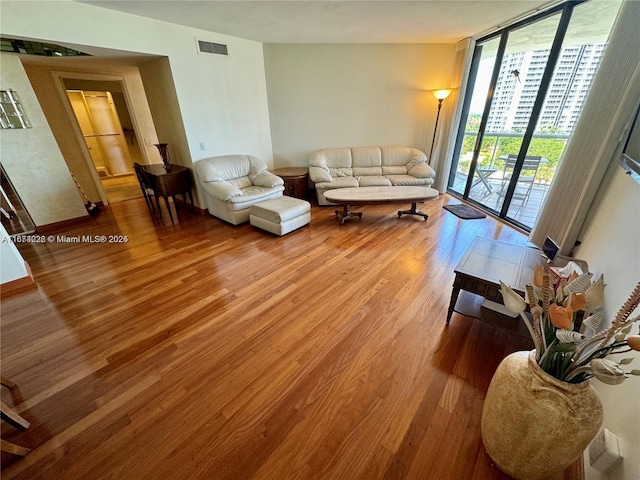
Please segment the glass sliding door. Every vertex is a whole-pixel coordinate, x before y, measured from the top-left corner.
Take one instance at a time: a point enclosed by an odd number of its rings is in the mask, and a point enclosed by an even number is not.
[[[541,110],[533,130],[532,138],[525,152],[525,158],[541,159],[536,171],[523,172],[532,183],[518,182],[520,189],[530,185],[529,195],[522,198],[515,196],[506,210],[506,219],[530,229],[533,225],[559,165],[563,152],[579,118],[585,101],[605,50],[607,39],[619,8],[619,2],[590,1],[574,7],[546,93],[542,101]]]
[[[462,195],[466,190],[470,169],[472,163],[477,142],[483,141],[480,134],[480,127],[482,120],[482,116],[488,96],[492,75],[496,61],[496,56],[500,43],[500,36],[481,42],[476,45],[472,69],[472,75],[470,79],[473,83],[470,87],[471,95],[465,109],[467,112],[464,130],[458,138],[458,147],[459,151],[457,169],[452,169],[452,174],[449,181],[450,189]],[[472,182],[474,186],[483,181],[484,177],[478,176],[478,167]],[[479,157],[480,165],[488,166],[487,157]],[[486,188],[491,187],[485,182]]]
[[[576,123],[598,65],[619,6],[618,2],[591,1],[564,4],[530,20],[509,27],[491,37],[479,40],[476,47],[448,187],[449,191],[526,230],[533,226],[559,163],[563,151]]]

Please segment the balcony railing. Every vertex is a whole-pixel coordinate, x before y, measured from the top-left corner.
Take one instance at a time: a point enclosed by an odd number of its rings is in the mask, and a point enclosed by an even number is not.
[[[500,156],[518,155],[524,134],[520,133],[490,132],[485,134],[478,161],[478,167],[469,197],[493,210],[499,210],[503,198],[501,194],[504,188],[503,173],[505,162]],[[528,155],[537,155],[545,158],[546,162],[538,168],[532,190],[526,197],[512,200],[508,215],[522,225],[531,228],[535,220],[550,185],[570,134],[535,133],[528,149]],[[453,191],[462,194],[465,188],[477,132],[467,131],[457,166],[456,173],[450,186]],[[478,176],[478,168],[485,172],[493,171],[492,175],[484,177],[485,183],[481,182]]]
[[[527,155],[538,155],[547,159],[547,163],[541,166],[535,182],[550,185],[570,134],[534,133]],[[518,154],[524,133],[492,132],[487,132],[484,136],[478,162],[479,167],[495,167],[500,169],[504,167],[504,161],[498,158],[503,155]],[[468,173],[475,142],[478,132],[465,131],[465,137],[458,162],[457,171]]]

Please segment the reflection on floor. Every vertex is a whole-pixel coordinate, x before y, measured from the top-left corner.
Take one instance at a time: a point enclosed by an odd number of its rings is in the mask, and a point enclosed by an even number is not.
[[[138,181],[134,174],[126,175],[114,177],[101,178],[101,182],[107,196],[109,203],[115,203],[134,198],[138,198],[142,196],[141,190]]]
[[[534,224],[549,189],[549,185],[541,184],[534,184],[528,196],[514,196],[508,212],[508,217],[513,219],[531,228]],[[486,206],[490,209],[499,211],[501,209],[504,197],[501,193],[502,180],[489,177],[488,183],[491,190],[480,181],[476,182],[472,188],[469,196],[473,200]],[[455,177],[453,186],[451,188],[462,195],[465,188],[467,177],[467,173],[457,172]]]

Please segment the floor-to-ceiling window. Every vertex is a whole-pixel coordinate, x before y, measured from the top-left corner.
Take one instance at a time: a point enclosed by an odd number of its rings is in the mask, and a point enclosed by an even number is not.
[[[620,4],[616,1],[591,0],[568,2],[549,11],[494,33],[477,41],[448,186],[449,191],[526,230],[532,227],[560,162],[564,149],[577,121],[606,46],[606,42]]]

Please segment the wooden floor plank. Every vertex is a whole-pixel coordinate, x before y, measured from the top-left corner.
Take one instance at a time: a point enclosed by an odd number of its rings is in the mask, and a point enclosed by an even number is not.
[[[452,200],[446,195],[421,207],[430,216],[427,222],[413,217],[396,218],[397,205],[362,206],[363,219],[339,226],[332,209],[313,206],[311,224],[281,238],[247,225],[234,226],[180,209],[176,224],[153,220],[141,198],[111,205],[85,225],[77,225],[59,235],[127,235],[127,243],[53,243],[17,245],[33,271],[37,289],[2,296],[1,372],[18,385],[1,393],[4,402],[32,423],[24,433],[2,424],[2,439],[32,449],[24,458],[2,453],[2,479],[62,478],[66,480],[113,478],[142,479],[172,478],[259,479],[403,479],[418,478],[499,480],[509,478],[490,463],[480,440],[480,419],[485,393],[494,370],[506,354],[529,347],[522,338],[475,319],[454,315],[448,327],[445,322],[455,267],[476,235],[526,245],[526,237],[490,218],[462,221],[441,208]],[[564,479],[581,478],[578,464],[565,472]]]

